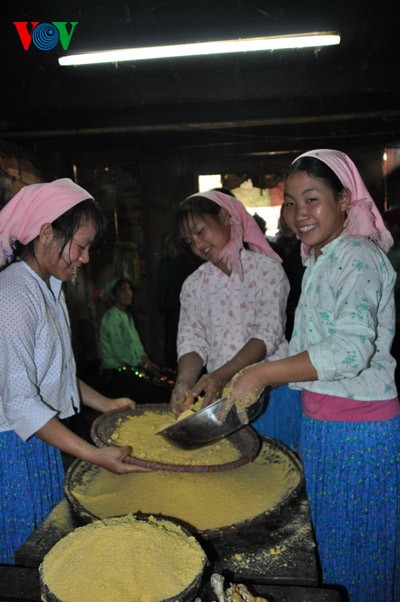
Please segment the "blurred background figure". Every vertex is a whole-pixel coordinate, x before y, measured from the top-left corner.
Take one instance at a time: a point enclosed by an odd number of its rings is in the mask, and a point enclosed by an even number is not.
[[[278,222],[278,232],[273,240],[269,241],[274,250],[279,254],[282,259],[282,264],[290,283],[290,290],[287,305],[287,319],[285,333],[287,341],[291,339],[293,328],[295,311],[297,306],[301,291],[301,286],[303,274],[305,269],[302,263],[300,251],[300,241],[289,227],[286,222],[283,215],[283,204]]]
[[[180,294],[183,282],[187,277],[203,263],[200,259],[191,254],[178,250],[174,242],[172,235],[168,232],[164,237],[160,252],[160,261],[157,276],[156,301],[159,310],[163,317],[164,331],[164,361],[166,366],[172,369],[176,369],[177,365],[177,337],[180,307]]]
[[[255,212],[253,216],[263,234],[266,235],[267,230],[267,226],[266,222],[261,216],[256,213]]]
[[[105,383],[108,390],[121,391],[139,403],[169,402],[171,390],[164,381],[158,381],[161,374],[161,368],[149,358],[144,348],[135,324],[131,309],[134,296],[134,288],[132,283],[129,279],[121,278],[107,285],[103,294],[106,298],[108,292],[113,305],[102,317],[100,327],[100,354]]]

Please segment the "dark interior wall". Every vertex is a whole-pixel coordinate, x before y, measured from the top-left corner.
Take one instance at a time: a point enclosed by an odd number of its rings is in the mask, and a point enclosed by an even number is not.
[[[96,292],[117,275],[114,263],[117,245],[128,242],[135,245],[140,263],[140,273],[135,283],[134,311],[136,323],[146,351],[153,360],[159,363],[164,362],[164,336],[162,315],[157,305],[157,280],[163,238],[171,229],[174,207],[189,194],[196,191],[197,179],[191,162],[181,157],[171,159],[142,161],[121,166],[118,159],[109,158],[106,168],[93,162],[93,156],[79,159],[79,183],[90,191],[102,206],[108,219],[108,239],[106,244],[82,270],[76,286],[68,285],[68,302],[73,311],[74,348],[79,365],[84,369],[86,364],[91,364],[98,360],[98,343],[97,336],[100,319],[107,307],[101,300],[93,301]]]
[[[29,160],[20,148],[2,154],[0,145],[0,176],[7,194],[15,194],[21,185],[63,177],[73,177],[72,162],[76,163],[78,183],[89,190],[101,204],[108,218],[108,239],[104,248],[93,256],[90,263],[82,269],[75,286],[68,284],[66,289],[71,318],[74,348],[79,367],[98,361],[97,337],[99,320],[106,307],[101,303],[92,301],[96,291],[103,288],[105,283],[114,277],[114,255],[118,241],[129,241],[135,245],[140,262],[140,276],[137,282],[134,309],[137,325],[148,354],[157,362],[164,362],[164,337],[162,316],[156,302],[158,269],[163,238],[171,228],[174,208],[180,201],[197,190],[197,176],[202,173],[221,173],[257,175],[262,172],[283,173],[286,166],[298,153],[288,154],[278,164],[275,158],[256,159],[225,156],[221,153],[160,156],[131,160],[100,150],[79,155],[72,160],[57,153],[57,164],[50,169],[48,163],[41,168]],[[393,174],[387,187],[383,178],[382,164],[383,146],[342,149],[351,156],[359,168],[371,193],[382,211],[386,193],[389,206],[400,205],[400,179]]]
[[[157,283],[158,271],[161,259],[162,245],[165,236],[171,231],[174,209],[187,196],[197,191],[197,180],[192,162],[184,157],[176,157],[147,161],[143,161],[141,165],[141,197],[143,202],[145,219],[144,224],[144,236],[145,240],[144,251],[146,266],[146,288],[145,292],[147,313],[143,317],[143,327],[146,340],[155,360],[160,362],[164,362],[164,333],[162,316],[157,306]]]
[[[0,141],[0,210],[7,201],[19,191],[22,186],[36,183],[42,181],[43,177],[43,173],[34,164],[24,152]]]
[[[84,371],[86,367],[99,362],[98,335],[101,317],[108,307],[99,293],[104,290],[111,281],[120,276],[128,277],[134,282],[135,288],[134,308],[139,330],[146,348],[146,338],[143,334],[142,313],[146,314],[142,291],[146,289],[146,272],[144,228],[145,219],[143,203],[140,194],[140,184],[137,165],[121,165],[111,160],[104,164],[104,160],[95,155],[79,162],[78,183],[88,190],[100,204],[107,218],[107,239],[105,245],[93,254],[89,263],[81,268],[76,285],[66,285],[68,303],[71,315],[74,348],[79,370]]]
[[[380,146],[374,147],[367,147],[359,149],[354,149],[351,153],[349,150],[349,154],[358,168],[371,195],[380,210],[383,211],[385,203],[385,187],[383,175],[383,161],[384,147]]]

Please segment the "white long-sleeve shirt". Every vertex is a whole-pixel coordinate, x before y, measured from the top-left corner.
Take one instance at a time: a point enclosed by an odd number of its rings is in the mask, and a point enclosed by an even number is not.
[[[229,277],[210,262],[206,262],[185,280],[180,296],[181,306],[177,340],[178,358],[189,352],[195,352],[200,355],[209,372],[217,369],[235,356],[240,349],[252,338],[260,339],[265,343],[267,350],[266,356],[269,360],[280,359],[287,356],[288,346],[285,336],[286,310],[287,297],[289,292],[289,282],[281,264],[265,255],[242,249],[241,258],[243,267],[244,279],[233,273]]]
[[[50,278],[51,292],[40,277],[23,260],[9,266],[0,273],[0,431],[13,430],[25,441],[53,417],[65,418],[75,413],[80,407],[80,400],[77,386],[75,363],[71,344],[69,318],[60,280]]]
[[[307,261],[302,283],[302,291],[296,311],[294,328],[290,344],[290,356],[308,350],[311,362],[317,371],[319,380],[311,382],[293,383],[292,388],[309,390],[317,393],[365,401],[394,399],[397,395],[394,377],[395,359],[389,354],[395,330],[394,286],[396,274],[384,252],[373,242],[365,238],[348,237],[343,234],[322,248],[322,253],[317,259],[312,255]]]

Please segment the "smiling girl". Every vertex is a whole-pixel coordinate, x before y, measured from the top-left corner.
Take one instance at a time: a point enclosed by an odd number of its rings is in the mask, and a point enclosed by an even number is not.
[[[390,352],[395,326],[394,297],[393,292],[396,275],[386,255],[393,241],[353,161],[342,152],[326,149],[306,152],[294,161],[288,171],[285,184],[284,218],[302,242],[302,253],[306,267],[288,358],[250,367],[241,375],[234,377],[227,407],[250,395],[259,395],[265,386],[288,383],[302,391],[302,417],[300,449],[324,582],[345,586],[351,602],[394,602],[400,600],[400,408],[394,377],[395,362]]]
[[[181,305],[177,344],[179,362],[177,379],[171,400],[173,408],[177,414],[197,395],[204,394],[203,404],[207,405],[220,396],[226,384],[238,370],[252,363],[287,357],[288,345],[285,337],[286,307],[289,285],[279,257],[272,249],[254,219],[236,198],[218,191],[213,190],[188,197],[178,208],[176,215],[177,240],[187,249],[205,262],[184,281],[180,297]],[[285,386],[270,392],[267,410],[252,424],[260,433],[273,437],[292,447],[297,447],[301,412],[298,393],[291,391]],[[204,367],[207,373],[200,376]]]
[[[79,268],[89,261],[89,251],[101,242],[106,223],[100,208],[88,192],[66,177],[49,183],[29,185],[21,189],[0,212],[0,364],[1,368],[0,391],[0,563],[13,564],[15,551],[63,498],[64,473],[61,451],[119,474],[136,471],[136,467],[124,462],[130,453],[129,447],[107,447],[100,449],[77,436],[60,421],[77,413],[81,402],[101,412],[135,405],[128,398],[108,399],[76,378],[76,368],[71,345],[68,313],[62,288],[63,283],[74,279]]]

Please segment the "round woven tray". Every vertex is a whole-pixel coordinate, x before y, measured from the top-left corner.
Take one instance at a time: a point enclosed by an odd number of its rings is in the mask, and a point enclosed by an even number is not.
[[[267,448],[273,457],[274,450],[285,455],[290,462],[290,470],[295,471],[298,477],[296,485],[288,488],[276,504],[260,513],[240,522],[219,528],[211,529],[196,529],[173,516],[158,516],[168,520],[172,520],[186,527],[189,531],[206,539],[214,539],[229,535],[258,523],[270,521],[278,516],[282,509],[295,499],[304,486],[304,476],[302,464],[298,458],[289,448],[275,440],[262,436],[263,449]],[[77,487],[87,484],[92,480],[96,479],[98,472],[101,468],[79,460],[75,460],[68,469],[64,486],[65,494],[75,513],[86,523],[100,518],[84,507],[74,495],[73,491]],[[140,513],[135,513],[139,517],[147,515]],[[155,517],[158,513],[152,513]],[[135,478],[134,473],[131,477]]]
[[[204,557],[202,569],[189,585],[181,592],[175,596],[159,601],[161,602],[188,602],[194,600],[200,587],[204,570],[207,563],[207,558],[204,552]],[[42,564],[39,567],[40,589],[43,602],[62,602],[49,588],[45,582],[43,575],[43,569]],[[171,522],[179,525],[185,535],[190,536],[193,534],[177,522],[172,520]],[[149,520],[149,515],[141,515],[133,517],[142,520]],[[129,521],[129,516],[117,517],[128,521]],[[160,520],[164,521],[167,519],[162,519]],[[77,527],[81,529],[85,527]],[[72,574],[70,578],[74,578]]]
[[[251,427],[247,426],[237,431],[226,438],[236,447],[240,454],[238,458],[233,461],[220,464],[206,465],[176,464],[145,459],[131,455],[127,461],[134,464],[153,470],[160,470],[180,472],[209,472],[229,470],[247,463],[253,460],[256,456],[260,449],[261,441],[256,432]],[[142,404],[134,410],[128,409],[111,411],[100,415],[93,423],[91,429],[91,436],[95,444],[99,447],[108,446],[112,434],[117,430],[119,421],[134,416],[139,416],[150,410],[157,413],[170,414],[171,410],[169,404]]]

